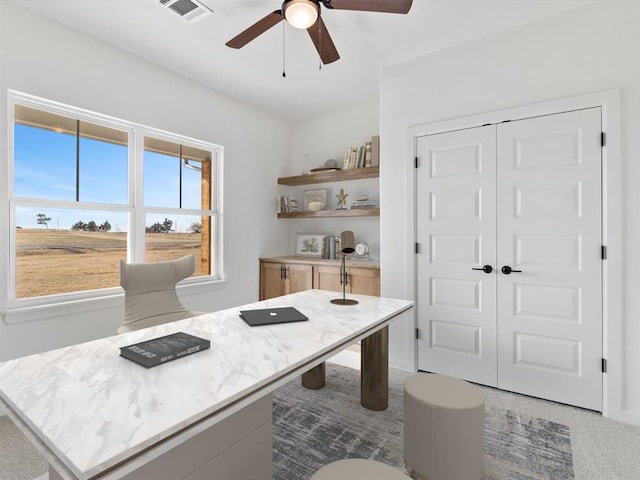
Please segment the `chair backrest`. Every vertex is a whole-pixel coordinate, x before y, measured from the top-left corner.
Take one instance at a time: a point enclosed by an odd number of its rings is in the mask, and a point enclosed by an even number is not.
[[[180,303],[175,289],[176,283],[183,279],[188,277],[194,272],[195,264],[194,255],[189,255],[176,260],[164,262],[138,264],[128,264],[120,259],[120,283],[125,291],[124,317],[122,325],[118,330],[118,334],[190,317],[192,313]]]

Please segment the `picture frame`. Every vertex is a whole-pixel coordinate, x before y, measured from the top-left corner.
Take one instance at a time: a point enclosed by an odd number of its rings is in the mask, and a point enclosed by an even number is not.
[[[328,208],[327,197],[328,199],[328,189],[315,189],[313,190],[305,190],[303,193],[303,205],[304,211],[314,211],[323,210]],[[322,208],[318,208],[319,203],[322,203]]]
[[[296,247],[295,251],[296,255],[315,257],[322,258],[325,235],[321,234],[302,234],[298,233],[296,237]]]

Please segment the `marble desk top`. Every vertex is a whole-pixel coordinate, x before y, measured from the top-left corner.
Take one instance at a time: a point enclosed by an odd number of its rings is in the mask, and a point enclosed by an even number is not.
[[[0,364],[0,398],[13,417],[63,477],[85,480],[95,478],[119,478],[114,472],[103,473],[141,453],[156,449],[171,437],[223,416],[222,412],[243,401],[249,403],[350,345],[383,327],[393,318],[413,306],[412,301],[349,294],[360,302],[357,306],[332,305],[329,300],[340,296],[335,292],[309,290],[171,323],[12,360]],[[119,356],[120,347],[178,331],[182,331],[210,339],[210,349],[149,369]],[[294,306],[310,319],[306,322],[250,327],[238,317],[239,310],[280,307]]]

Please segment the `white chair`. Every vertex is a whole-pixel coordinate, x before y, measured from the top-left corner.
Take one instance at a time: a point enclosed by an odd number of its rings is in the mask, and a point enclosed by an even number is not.
[[[125,292],[124,317],[121,327],[117,330],[119,334],[199,315],[205,312],[193,312],[184,307],[179,300],[175,290],[176,283],[188,277],[194,272],[195,264],[193,255],[189,255],[176,260],[164,262],[138,264],[128,264],[120,259],[120,282]]]

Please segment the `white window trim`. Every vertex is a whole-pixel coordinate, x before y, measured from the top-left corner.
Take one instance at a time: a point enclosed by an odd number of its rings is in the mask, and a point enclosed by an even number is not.
[[[9,89],[7,93],[7,160],[4,170],[7,185],[2,200],[5,206],[1,212],[0,223],[9,226],[9,233],[0,242],[4,246],[6,263],[5,278],[0,283],[0,316],[6,325],[45,319],[54,319],[61,316],[116,307],[122,304],[123,293],[121,287],[116,287],[12,300],[10,292],[15,292],[15,255],[11,248],[16,242],[15,206],[45,203],[54,207],[103,210],[127,212],[131,223],[135,223],[134,217],[142,216],[144,226],[144,214],[172,212],[183,214],[190,214],[207,212],[215,223],[212,238],[211,252],[212,264],[215,270],[210,275],[186,279],[177,288],[181,294],[190,295],[223,287],[226,282],[223,276],[224,269],[223,262],[222,181],[224,148],[219,145],[127,121]],[[60,115],[67,115],[85,121],[129,132],[129,173],[129,204],[110,204],[56,200],[24,198],[13,198],[13,137],[14,113],[16,104],[41,110]],[[212,190],[212,210],[179,209],[144,207],[142,200],[142,188],[134,189],[137,181],[142,182],[143,156],[144,149],[142,144],[145,135],[168,140],[212,152],[212,174],[216,187]],[[137,242],[135,252],[133,246],[133,225],[129,225],[127,248],[128,262],[144,261],[144,241]],[[138,192],[138,198],[134,198],[134,190]]]

